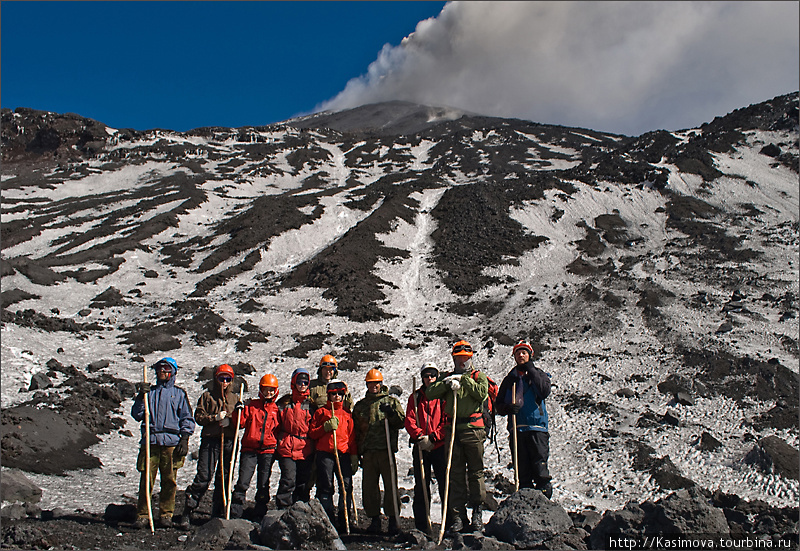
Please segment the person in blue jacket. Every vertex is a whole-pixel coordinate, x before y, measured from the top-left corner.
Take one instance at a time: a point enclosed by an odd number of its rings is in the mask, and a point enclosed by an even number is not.
[[[512,352],[516,365],[506,376],[500,385],[495,403],[497,414],[509,416],[508,427],[510,438],[513,438],[511,416],[515,414],[517,421],[517,435],[518,475],[520,488],[535,488],[541,490],[548,499],[552,497],[551,477],[548,469],[549,449],[549,438],[548,417],[545,401],[551,390],[550,376],[533,364],[533,347],[527,342],[521,341],[513,347]],[[515,387],[516,395],[511,394]]]
[[[150,440],[150,489],[154,485],[157,472],[161,474],[159,501],[159,514],[158,525],[166,528],[172,526],[172,517],[174,512],[177,482],[177,471],[184,463],[188,450],[188,441],[195,428],[195,423],[187,394],[182,388],[175,386],[175,378],[178,366],[175,360],[168,357],[158,361],[153,367],[156,373],[157,383],[151,386],[141,382],[137,386],[139,392],[135,398],[131,410],[131,416],[137,421],[142,422],[140,448],[137,460],[137,468],[141,473],[138,498],[136,527],[143,528],[149,524],[146,485],[145,431],[144,420],[145,416],[144,393],[148,393]]]

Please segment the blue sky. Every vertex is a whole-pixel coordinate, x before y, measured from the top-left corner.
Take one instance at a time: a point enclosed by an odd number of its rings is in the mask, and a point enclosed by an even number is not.
[[[195,127],[265,125],[323,109],[338,110],[395,99],[491,115],[633,135],[656,129],[678,130],[696,127],[730,111],[800,89],[800,1],[659,1],[329,2],[159,2],[2,2],[0,103],[7,108],[28,107],[89,117],[118,128],[188,130]]]
[[[58,112],[73,112],[114,126],[144,129],[159,127],[182,131],[202,126],[237,126],[270,124],[307,112],[342,90],[350,79],[364,72],[386,43],[397,45],[421,20],[438,15],[445,2],[3,2],[1,6],[2,107],[27,107]]]

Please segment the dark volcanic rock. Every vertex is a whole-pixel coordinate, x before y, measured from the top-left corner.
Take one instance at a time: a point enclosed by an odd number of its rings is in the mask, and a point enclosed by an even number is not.
[[[526,549],[532,549],[559,534],[569,531],[573,525],[572,520],[564,509],[544,496],[541,491],[529,488],[524,488],[515,493],[500,504],[500,506],[486,526],[485,533],[505,542],[514,544],[517,548]]]
[[[346,549],[338,534],[318,500],[313,498],[308,502],[298,502],[284,511],[274,511],[268,512],[261,522],[259,533],[259,542],[274,549]]]
[[[749,452],[745,458],[746,463],[753,464],[759,467],[763,472],[779,474],[785,477],[797,480],[800,478],[800,452],[795,448],[786,443],[785,441],[775,436],[769,436],[760,440],[756,446]]]

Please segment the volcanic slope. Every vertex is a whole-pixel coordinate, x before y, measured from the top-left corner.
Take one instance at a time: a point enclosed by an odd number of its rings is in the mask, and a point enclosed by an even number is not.
[[[203,388],[201,370],[226,361],[254,388],[263,372],[274,372],[284,385],[295,367],[314,368],[325,352],[340,358],[341,375],[360,399],[366,370],[378,366],[388,382],[407,390],[424,360],[449,368],[449,346],[464,337],[476,347],[475,363],[499,382],[510,367],[510,347],[521,338],[531,340],[555,387],[548,405],[551,417],[551,466],[558,502],[569,510],[617,508],[693,484],[779,505],[798,503],[798,476],[744,460],[766,437],[777,437],[796,451],[798,444],[798,97],[796,93],[746,107],[692,129],[631,137],[419,106],[383,104],[261,127],[205,128],[188,131],[114,129],[79,116],[20,109],[2,112],[2,394],[4,419],[42,393],[56,400],[71,379],[47,366],[49,360],[80,367],[107,359],[102,374],[135,382],[158,357],[173,356],[183,368],[178,378],[194,402]],[[129,395],[116,412],[122,420],[88,450],[103,463],[100,469],[68,472],[67,478],[32,475],[52,504],[88,479],[97,492],[69,498],[87,511],[136,492],[131,482],[115,474],[133,469],[139,430],[128,417]],[[504,421],[499,419],[499,455],[487,448],[487,466],[496,480],[511,479]],[[400,485],[411,489],[409,448],[398,452]],[[29,391],[35,374],[49,374],[53,387]],[[194,474],[192,461],[180,474],[182,487]],[[721,445],[706,449],[706,433]],[[4,464],[12,445],[3,438]],[[502,483],[491,489],[502,497]]]

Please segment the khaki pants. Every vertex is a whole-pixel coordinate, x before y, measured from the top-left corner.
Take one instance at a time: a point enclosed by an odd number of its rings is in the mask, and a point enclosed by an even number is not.
[[[162,446],[150,444],[150,485],[151,493],[154,486],[157,472],[161,473],[159,500],[159,513],[162,518],[171,518],[174,514],[177,479],[177,470],[184,465],[185,457],[180,457],[177,461],[173,459],[174,446]],[[143,445],[140,450],[137,460],[137,468],[141,473],[137,506],[137,517],[148,517],[148,509],[145,488],[146,483],[145,462],[145,446]]]
[[[395,516],[399,517],[399,512],[395,508],[393,487],[396,488],[397,481],[391,477],[392,470],[387,450],[373,450],[364,452],[362,459],[363,464],[362,475],[362,499],[365,512],[368,517],[376,517],[380,515],[380,496],[379,477],[383,480],[384,493],[383,504],[384,513],[390,517]]]
[[[448,518],[453,519],[458,516],[466,520],[466,505],[469,498],[471,507],[481,506],[486,496],[484,476],[484,464],[483,460],[485,433],[484,428],[467,428],[465,429],[457,429],[453,450],[449,482],[450,494],[448,506]]]

